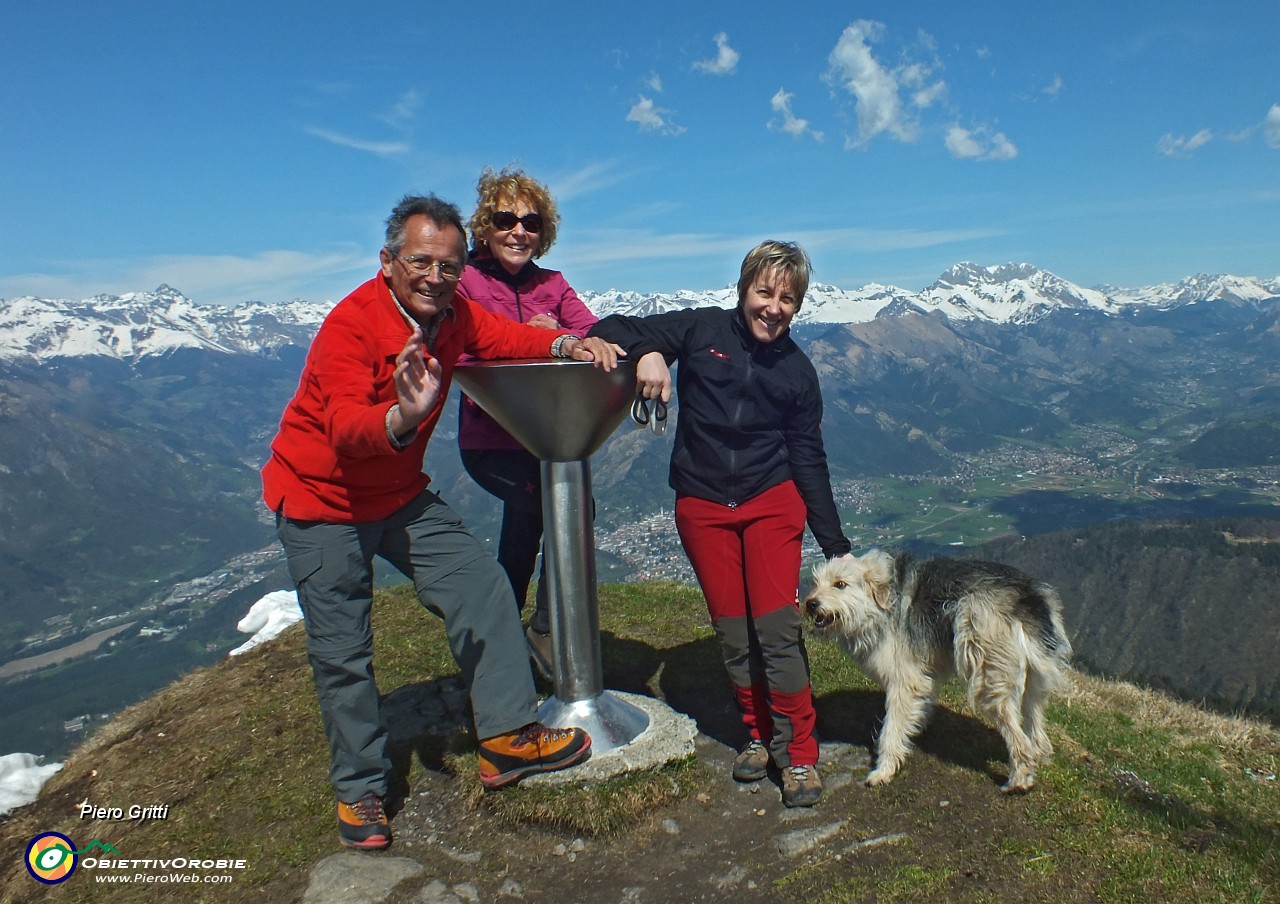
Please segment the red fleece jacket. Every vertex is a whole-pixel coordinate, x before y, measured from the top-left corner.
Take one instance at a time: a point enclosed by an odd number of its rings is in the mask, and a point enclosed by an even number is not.
[[[264,500],[269,507],[293,519],[355,524],[385,518],[404,506],[426,487],[430,478],[421,471],[427,443],[441,415],[455,363],[464,352],[481,359],[548,357],[553,340],[562,333],[522,325],[488,313],[459,293],[454,295],[453,316],[445,316],[431,351],[441,363],[443,382],[439,398],[412,441],[402,449],[396,449],[386,436],[386,413],[397,400],[393,379],[396,359],[412,331],[380,273],[353,291],[328,314],[313,342],[295,395],[285,409],[271,455],[262,470]]]

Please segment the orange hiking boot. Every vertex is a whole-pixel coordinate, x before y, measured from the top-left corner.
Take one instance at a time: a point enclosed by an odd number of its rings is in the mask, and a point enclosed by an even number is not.
[[[390,845],[392,838],[389,822],[382,798],[370,793],[355,803],[338,802],[338,824],[340,840],[344,846],[365,850],[374,850],[386,848]]]
[[[479,767],[481,780],[485,790],[495,790],[518,781],[528,775],[561,769],[583,761],[589,757],[591,742],[587,732],[580,728],[550,728],[538,722],[533,722],[518,730],[482,740],[479,745]]]

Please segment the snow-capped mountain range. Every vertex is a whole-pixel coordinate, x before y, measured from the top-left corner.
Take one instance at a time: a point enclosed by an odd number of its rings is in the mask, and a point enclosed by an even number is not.
[[[228,353],[260,353],[286,345],[304,345],[333,304],[298,300],[281,304],[250,302],[230,308],[197,304],[164,284],[152,292],[100,295],[81,300],[50,300],[26,296],[0,302],[0,358],[47,359],[59,357],[102,356],[128,360],[170,353],[181,348],[201,348]],[[999,323],[1028,323],[1061,309],[1090,310],[1113,314],[1132,308],[1167,309],[1208,302],[1255,304],[1280,299],[1280,280],[1226,275],[1195,275],[1174,283],[1130,289],[1107,286],[1084,288],[1026,263],[986,267],[961,262],[919,293],[874,283],[852,291],[824,284],[811,284],[796,324],[853,323],[912,312],[938,312],[954,320],[981,320]],[[613,290],[601,293],[582,292],[583,301],[599,316],[616,313],[643,315],[698,306],[732,307],[737,301],[733,286],[720,289],[651,294]]]
[[[152,292],[133,292],[121,296],[101,295],[81,300],[50,300],[25,296],[0,303],[0,358],[41,358],[103,356],[129,360],[168,353],[183,348],[200,348],[228,353],[259,353],[286,344],[305,344],[332,305],[298,300],[284,304],[246,303],[232,308],[196,304],[168,285],[162,285]]]

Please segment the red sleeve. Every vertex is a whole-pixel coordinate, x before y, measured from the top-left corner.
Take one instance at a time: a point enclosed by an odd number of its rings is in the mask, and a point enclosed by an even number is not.
[[[477,304],[461,296],[455,296],[454,307],[459,320],[458,325],[463,334],[464,350],[475,358],[488,359],[549,357],[551,353],[551,346],[556,337],[565,334],[568,330],[548,330],[529,326],[486,311]]]
[[[351,459],[396,454],[386,435],[385,420],[386,412],[397,398],[393,380],[395,361],[407,338],[407,331],[401,335],[381,335],[385,331],[344,318],[341,322],[329,323],[318,333],[311,352],[313,357],[312,378],[320,398],[325,431],[337,455]]]

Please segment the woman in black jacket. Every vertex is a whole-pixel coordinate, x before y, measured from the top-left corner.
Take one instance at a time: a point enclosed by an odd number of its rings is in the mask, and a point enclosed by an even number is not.
[[[741,265],[736,309],[698,308],[640,318],[612,316],[599,321],[588,333],[621,345],[633,361],[653,350],[679,362],[677,385],[680,404],[669,478],[677,494],[675,516],[681,540],[703,591],[749,740],[734,761],[734,778],[753,782],[766,776],[770,760],[781,770],[785,805],[810,806],[822,796],[811,689],[797,597],[803,532],[807,523],[828,559],[851,551],[833,497],[821,432],[822,400],[816,371],[788,332],[807,290],[811,265],[802,247],[768,240],[750,251]],[[640,391],[647,397],[668,391],[639,368]]]

